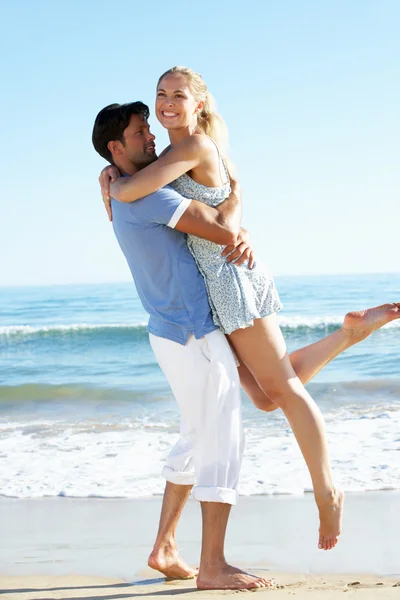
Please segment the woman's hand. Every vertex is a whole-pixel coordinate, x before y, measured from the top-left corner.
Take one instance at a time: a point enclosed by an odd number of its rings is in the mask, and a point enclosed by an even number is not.
[[[222,256],[227,256],[227,262],[234,262],[237,267],[247,261],[249,270],[253,268],[255,260],[249,232],[245,229],[241,228],[235,245],[226,246],[222,253]]]
[[[110,184],[120,177],[120,173],[118,169],[113,165],[109,165],[102,170],[99,179],[103,201],[110,221],[112,221],[111,196],[110,193]]]

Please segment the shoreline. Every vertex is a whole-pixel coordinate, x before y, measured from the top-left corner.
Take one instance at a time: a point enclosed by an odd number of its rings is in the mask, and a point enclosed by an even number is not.
[[[0,492],[0,502],[11,500],[14,501],[61,501],[65,500],[94,501],[128,501],[132,502],[147,501],[156,501],[163,498],[163,492],[156,493],[140,496],[103,496],[99,495],[81,496],[79,495],[75,496],[62,493],[55,495],[32,496],[24,497],[2,494]],[[286,498],[290,498],[297,499],[310,496],[314,493],[312,489],[306,489],[300,493],[282,491],[282,492],[264,492],[249,494],[238,494],[239,497],[238,504],[245,499],[258,498],[269,498],[273,499]],[[382,488],[358,490],[344,490],[346,496],[354,496],[368,494],[400,494],[400,483],[398,487],[387,486]],[[189,501],[193,501],[190,496]]]

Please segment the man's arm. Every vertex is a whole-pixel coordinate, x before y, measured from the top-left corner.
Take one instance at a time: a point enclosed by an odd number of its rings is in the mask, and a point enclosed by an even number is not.
[[[240,231],[241,213],[241,192],[239,183],[235,180],[231,179],[231,193],[229,197],[216,207],[211,207],[199,201],[191,200],[187,207],[176,223],[172,218],[169,225],[180,231],[197,236],[222,245],[235,245]]]

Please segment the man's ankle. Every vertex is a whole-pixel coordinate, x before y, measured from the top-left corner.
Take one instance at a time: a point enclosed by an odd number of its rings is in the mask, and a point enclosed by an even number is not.
[[[201,573],[207,572],[208,573],[215,573],[219,572],[228,565],[224,556],[218,558],[214,556],[208,557],[202,557],[200,562],[199,571]]]
[[[153,552],[161,552],[159,551],[165,552],[172,551],[176,550],[177,546],[175,538],[173,536],[169,537],[164,537],[159,540],[156,540],[156,541],[153,548]]]

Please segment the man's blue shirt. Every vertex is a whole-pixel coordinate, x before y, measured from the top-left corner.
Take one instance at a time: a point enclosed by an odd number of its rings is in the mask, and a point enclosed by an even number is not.
[[[132,203],[122,203],[112,199],[113,227],[120,246],[126,258],[134,280],[138,294],[144,308],[150,315],[148,329],[150,333],[185,345],[191,333],[198,339],[216,329],[213,322],[204,281],[187,246],[185,234],[173,228],[190,202],[171,188],[165,187],[156,192]]]

